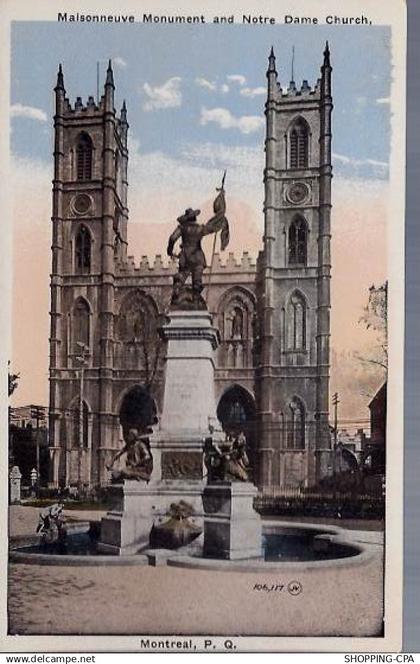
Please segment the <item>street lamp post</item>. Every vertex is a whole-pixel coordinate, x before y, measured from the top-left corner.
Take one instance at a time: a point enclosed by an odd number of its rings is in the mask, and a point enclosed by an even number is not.
[[[35,419],[36,423],[35,443],[36,445],[36,463],[37,481],[36,492],[39,497],[40,489],[41,476],[40,469],[40,421],[45,419],[45,415],[44,410],[41,406],[37,406],[33,405],[31,408],[31,418]]]
[[[87,363],[86,356],[88,352],[88,347],[83,342],[76,342],[76,344],[80,350],[80,354],[75,357],[80,362],[79,381],[80,379],[79,390],[79,419],[78,423],[79,429],[78,462],[78,471],[77,475],[78,483],[78,490],[80,494],[82,480],[82,456],[84,433],[84,419],[83,415],[84,393],[84,370]]]
[[[336,454],[337,456],[338,434],[338,404],[340,403],[337,392],[332,396],[332,401],[334,408],[334,438],[333,461],[333,498],[334,506],[336,505],[337,491],[337,461]]]

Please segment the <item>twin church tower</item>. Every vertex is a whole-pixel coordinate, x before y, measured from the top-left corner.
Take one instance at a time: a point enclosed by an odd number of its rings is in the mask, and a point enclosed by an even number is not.
[[[269,57],[266,109],[264,235],[256,264],[246,252],[238,260],[231,254],[224,264],[216,254],[206,301],[222,340],[216,352],[215,381],[218,417],[227,432],[245,432],[255,483],[262,489],[314,486],[331,469],[331,447],[328,414],[329,397],[331,152],[331,69],[328,43],[325,49],[320,78],[312,88],[305,80],[299,89],[292,80],[286,92],[280,86],[273,49]],[[162,411],[165,349],[157,331],[169,304],[175,265],[156,256],[152,263],[144,256],[137,265],[127,251],[128,124],[125,101],[119,113],[115,110],[113,70],[109,62],[103,96],[99,100],[89,97],[85,105],[79,97],[72,106],[66,94],[60,65],[55,90],[55,126],[52,235],[50,366],[50,449],[52,486],[107,484],[107,464],[121,444],[127,426],[144,426]],[[173,479],[182,478],[183,464],[172,470]],[[231,219],[231,233],[240,220]]]

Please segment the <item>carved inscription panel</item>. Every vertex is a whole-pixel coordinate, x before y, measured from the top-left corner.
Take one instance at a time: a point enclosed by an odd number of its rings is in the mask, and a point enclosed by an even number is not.
[[[162,479],[202,479],[203,475],[203,455],[199,452],[174,452],[163,452],[161,460],[162,470]]]

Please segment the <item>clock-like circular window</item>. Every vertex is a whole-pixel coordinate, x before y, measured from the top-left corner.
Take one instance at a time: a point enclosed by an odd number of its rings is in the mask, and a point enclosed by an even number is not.
[[[80,215],[84,215],[88,213],[91,207],[92,201],[90,196],[86,194],[82,193],[77,195],[72,201],[73,205],[72,205],[75,213]]]
[[[302,182],[297,182],[289,186],[286,192],[286,196],[288,201],[293,204],[300,204],[308,198],[309,194],[309,189],[308,185]]]

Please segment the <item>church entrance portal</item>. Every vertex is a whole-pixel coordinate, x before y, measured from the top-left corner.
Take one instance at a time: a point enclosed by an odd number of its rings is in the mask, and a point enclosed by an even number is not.
[[[142,430],[155,422],[156,414],[156,405],[153,399],[145,388],[141,386],[135,386],[126,394],[122,402],[119,416],[124,438],[130,428],[136,428]]]
[[[225,432],[234,435],[242,431],[245,434],[247,442],[247,451],[251,467],[251,477],[255,476],[257,457],[255,439],[256,415],[255,401],[250,393],[244,388],[238,385],[234,385],[223,393],[218,405],[217,412],[217,416],[222,425]]]

